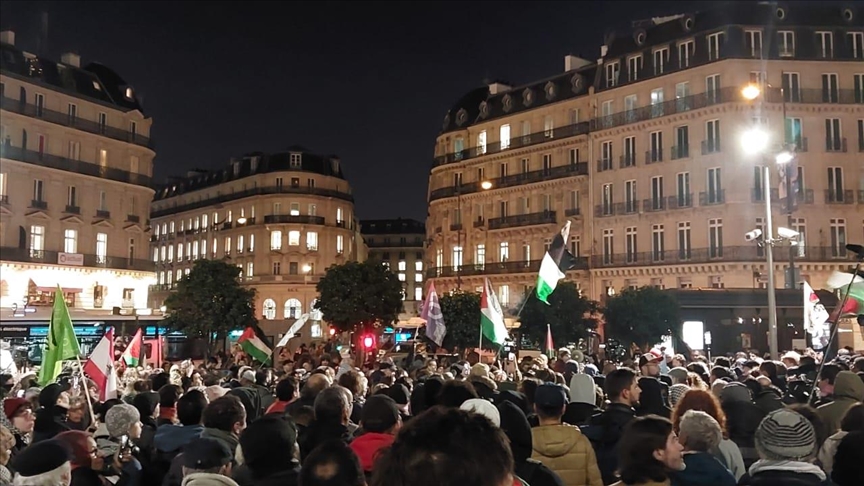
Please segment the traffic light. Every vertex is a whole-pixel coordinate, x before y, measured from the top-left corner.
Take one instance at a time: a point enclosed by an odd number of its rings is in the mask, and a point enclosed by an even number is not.
[[[332,327],[329,330],[329,334],[331,337],[335,335],[336,333],[336,329]]]
[[[365,335],[363,339],[363,347],[367,350],[371,349],[374,345],[374,337],[371,335]]]

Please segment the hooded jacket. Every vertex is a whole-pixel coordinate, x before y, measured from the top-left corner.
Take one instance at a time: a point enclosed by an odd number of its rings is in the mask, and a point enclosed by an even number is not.
[[[580,431],[578,427],[567,425],[542,425],[532,429],[533,454],[532,458],[542,463],[557,473],[566,486],[603,486],[603,482],[591,442]]]
[[[741,478],[738,484],[742,486],[828,486],[832,484],[824,473],[818,466],[808,463],[793,461],[780,461],[760,460],[753,464],[749,469],[748,473]]]
[[[630,406],[619,403],[610,403],[603,412],[592,417],[589,425],[582,428],[583,433],[591,441],[597,456],[598,466],[601,472],[604,483],[608,484],[616,481],[615,471],[618,467],[618,458],[617,445],[623,433],[624,427],[635,418],[635,412]]]
[[[858,402],[864,401],[864,382],[855,373],[847,371],[840,371],[835,378],[834,389],[834,401],[817,408],[817,413],[824,423],[826,432],[830,435],[832,435],[840,430],[840,424],[843,416],[852,405]]]
[[[593,415],[601,411],[596,405],[596,397],[594,380],[586,374],[574,374],[570,381],[570,402],[567,406],[565,413],[562,419],[564,423],[575,425],[583,425],[588,423]]]
[[[501,427],[509,439],[512,454],[514,458],[515,470],[516,475],[532,486],[564,486],[563,482],[559,476],[545,465],[531,458],[532,452],[532,430],[522,409],[517,405],[509,401],[502,401],[497,407],[500,415]]]
[[[378,433],[368,432],[357,437],[351,442],[350,447],[359,459],[364,472],[370,473],[377,455],[380,450],[390,447],[395,439],[394,435],[383,433]]]
[[[755,405],[763,411],[766,415],[771,412],[785,407],[782,401],[783,392],[778,388],[772,385],[768,387],[763,387],[762,391],[755,396]]]
[[[636,415],[641,416],[652,414],[658,415],[667,419],[671,417],[671,409],[666,405],[663,392],[663,387],[667,388],[666,396],[668,396],[668,387],[658,379],[650,377],[641,377],[638,382],[642,391],[640,395],[639,404],[636,410]]]
[[[733,383],[724,388],[720,397],[722,409],[727,418],[726,426],[728,436],[739,448],[745,467],[748,467],[759,459],[755,446],[754,440],[755,432],[765,415],[763,411],[752,402],[749,389],[743,385]]]
[[[191,425],[187,426],[167,424],[157,427],[154,439],[154,444],[157,451],[161,453],[178,453],[183,447],[194,439],[200,437],[204,431],[203,425]]]
[[[60,433],[71,429],[66,423],[66,417],[68,409],[55,405],[45,408],[40,408],[35,414],[35,421],[31,443],[35,443],[52,438]]]
[[[684,454],[685,470],[670,472],[670,477],[672,486],[736,486],[737,482],[732,473],[721,464],[713,454],[706,452],[695,452]]]

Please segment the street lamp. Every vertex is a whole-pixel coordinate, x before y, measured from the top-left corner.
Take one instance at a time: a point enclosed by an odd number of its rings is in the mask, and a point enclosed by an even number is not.
[[[465,250],[462,246],[463,216],[462,211],[462,204],[461,177],[460,177],[456,186],[457,204],[457,213],[459,216],[457,224],[456,222],[457,232],[457,247],[459,251],[460,258],[458,264],[459,265],[455,267],[457,279],[456,283],[457,289],[461,289],[461,273],[465,255]],[[493,187],[493,183],[489,180],[484,180],[480,182],[479,187],[484,191],[491,189]]]
[[[483,180],[480,185],[483,190],[488,190],[492,188],[493,186],[492,182],[488,180]]]
[[[760,96],[761,92],[760,87],[754,84],[748,84],[742,89],[741,93],[744,98],[751,101],[755,99]]]

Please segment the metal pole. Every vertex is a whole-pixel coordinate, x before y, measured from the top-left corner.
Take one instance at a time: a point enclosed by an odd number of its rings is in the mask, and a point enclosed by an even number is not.
[[[766,164],[764,168],[764,188],[766,196],[765,211],[766,209],[765,225],[766,229],[765,234],[766,256],[768,271],[769,342],[769,349],[772,361],[779,359],[778,346],[778,337],[776,307],[775,278],[774,273],[773,250],[773,228],[770,192],[771,187],[770,182],[770,165]]]
[[[462,229],[462,223],[463,219],[461,211],[461,175],[456,188],[457,192],[457,212],[459,216],[457,231],[457,246],[459,249],[460,260],[456,269],[457,278],[456,283],[457,289],[461,290],[461,272],[462,262],[464,258],[464,250],[461,243]]]
[[[787,202],[786,206],[787,214],[787,224],[790,229],[794,229],[794,221],[793,214],[796,204],[797,195],[795,194],[792,181],[793,177],[793,161],[797,160],[798,145],[797,140],[793,138],[792,146],[794,147],[793,159],[787,163],[785,169]],[[794,258],[797,249],[797,245],[790,245],[788,259],[788,270],[789,274],[788,279],[787,288],[793,289],[797,288],[797,280],[795,276],[795,262]],[[785,137],[787,119],[786,112],[785,91],[781,86],[780,90],[782,106],[783,123],[784,137]],[[799,240],[798,245],[804,243]],[[785,148],[789,148],[788,143]]]

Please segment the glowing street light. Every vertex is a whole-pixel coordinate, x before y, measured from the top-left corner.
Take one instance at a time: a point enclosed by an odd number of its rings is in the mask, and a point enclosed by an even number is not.
[[[742,148],[749,154],[756,154],[763,153],[767,148],[769,141],[769,136],[767,132],[758,127],[754,127],[747,130],[742,134],[741,139]]]
[[[311,265],[307,264],[305,264],[304,266],[303,264],[302,270],[303,272],[308,274],[312,269]]]
[[[237,219],[237,223],[241,225],[245,224],[247,221],[248,220],[244,217],[241,217]]]
[[[753,100],[761,95],[761,88],[754,84],[748,84],[742,89],[741,93],[744,98],[748,100]]]
[[[487,180],[483,180],[480,185],[483,190],[488,190],[492,188],[493,186],[492,182]]]
[[[790,162],[794,159],[794,154],[788,151],[784,151],[779,153],[775,157],[775,162],[778,164],[785,164]]]

